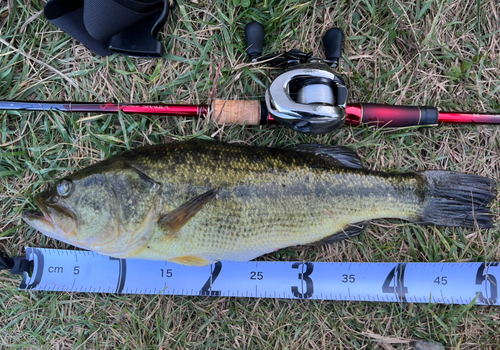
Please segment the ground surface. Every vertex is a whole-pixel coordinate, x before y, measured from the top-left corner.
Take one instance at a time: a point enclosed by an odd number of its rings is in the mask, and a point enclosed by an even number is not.
[[[115,56],[99,58],[45,20],[41,12],[45,2],[36,0],[0,0],[0,99],[201,103],[212,97],[241,99],[261,97],[277,72],[268,68],[249,64],[244,53],[243,25],[254,19],[266,25],[266,53],[295,48],[321,53],[321,35],[331,26],[339,26],[347,33],[341,70],[351,90],[350,101],[439,106],[443,110],[461,110],[500,113],[500,2],[493,0],[423,0],[417,1],[383,0],[334,1],[178,1],[178,7],[161,34],[167,53],[164,60],[148,60]],[[229,298],[73,294],[16,291],[20,279],[3,272],[0,276],[0,342],[3,348],[86,349],[98,348],[189,349],[410,349],[413,339],[433,339],[443,343],[447,349],[498,349],[500,331],[498,307],[483,307],[355,302],[268,300]],[[500,180],[500,127],[487,126],[447,126],[416,130],[343,129],[325,136],[305,136],[281,127],[218,127],[210,123],[179,118],[168,119],[144,116],[0,112],[0,244],[8,255],[22,254],[25,246],[73,248],[42,236],[20,220],[21,211],[35,207],[31,196],[47,186],[48,182],[127,148],[198,137],[263,146],[283,146],[298,143],[321,143],[350,146],[356,150],[370,169],[405,171],[432,169],[449,169],[487,176]],[[267,260],[440,262],[444,261],[500,261],[500,232],[498,226],[490,230],[431,228],[395,221],[378,221],[358,238],[327,246],[289,248],[262,258]],[[498,198],[493,209],[499,215]]]

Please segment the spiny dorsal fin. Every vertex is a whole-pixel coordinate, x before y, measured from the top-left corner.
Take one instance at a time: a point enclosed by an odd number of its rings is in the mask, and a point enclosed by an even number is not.
[[[310,153],[315,155],[320,156],[329,161],[333,161],[336,166],[353,168],[360,169],[364,169],[362,162],[357,153],[353,150],[349,148],[341,146],[331,146],[316,144],[301,144],[288,147],[285,148],[288,150],[292,150],[302,152]]]
[[[356,236],[363,232],[366,228],[366,223],[358,223],[356,224],[352,224],[348,226],[342,230],[324,238],[318,241],[308,244],[309,245],[321,245],[336,242]]]
[[[159,219],[158,224],[164,227],[165,230],[171,234],[175,234],[211,200],[215,198],[220,189],[213,189],[186,202],[174,210]]]

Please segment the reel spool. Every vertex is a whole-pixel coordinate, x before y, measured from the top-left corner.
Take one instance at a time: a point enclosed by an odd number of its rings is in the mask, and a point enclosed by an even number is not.
[[[339,28],[333,28],[328,31],[323,38],[327,59],[323,59],[295,50],[277,54],[262,56],[263,34],[263,27],[257,22],[252,22],[245,27],[245,31],[248,48],[247,52],[252,62],[267,61],[267,63],[276,67],[283,66],[287,69],[275,79],[265,94],[265,100],[268,111],[275,120],[295,130],[303,133],[316,134],[328,133],[340,127],[344,124],[346,116],[345,110],[347,102],[348,91],[341,76],[333,71],[330,66],[337,67],[339,62],[344,34]]]

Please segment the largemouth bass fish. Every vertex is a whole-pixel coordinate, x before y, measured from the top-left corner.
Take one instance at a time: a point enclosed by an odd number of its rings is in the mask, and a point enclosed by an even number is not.
[[[252,147],[204,141],[189,141],[128,151],[83,169],[56,182],[50,189],[35,196],[35,202],[42,212],[29,210],[22,214],[26,222],[48,236],[82,248],[115,257],[166,260],[186,265],[203,266],[221,260],[246,261],[284,247],[314,243],[328,243],[355,236],[361,232],[366,221],[379,218],[397,218],[425,224],[488,228],[494,223],[488,206],[496,195],[496,181],[484,177],[445,171],[427,171],[420,173],[383,173],[364,169],[356,153],[346,147],[313,145],[304,145],[281,149]]]

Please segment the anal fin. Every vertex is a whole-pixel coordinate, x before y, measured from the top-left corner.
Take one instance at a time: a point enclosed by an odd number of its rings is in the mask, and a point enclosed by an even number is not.
[[[168,261],[187,266],[196,266],[200,267],[209,265],[214,263],[217,261],[212,261],[201,257],[193,256],[180,256],[182,257],[173,258],[168,260]]]
[[[366,228],[366,224],[363,222],[360,223],[352,224],[348,226],[342,230],[315,242],[308,244],[311,245],[322,245],[340,241],[350,238],[354,237],[362,233]]]

